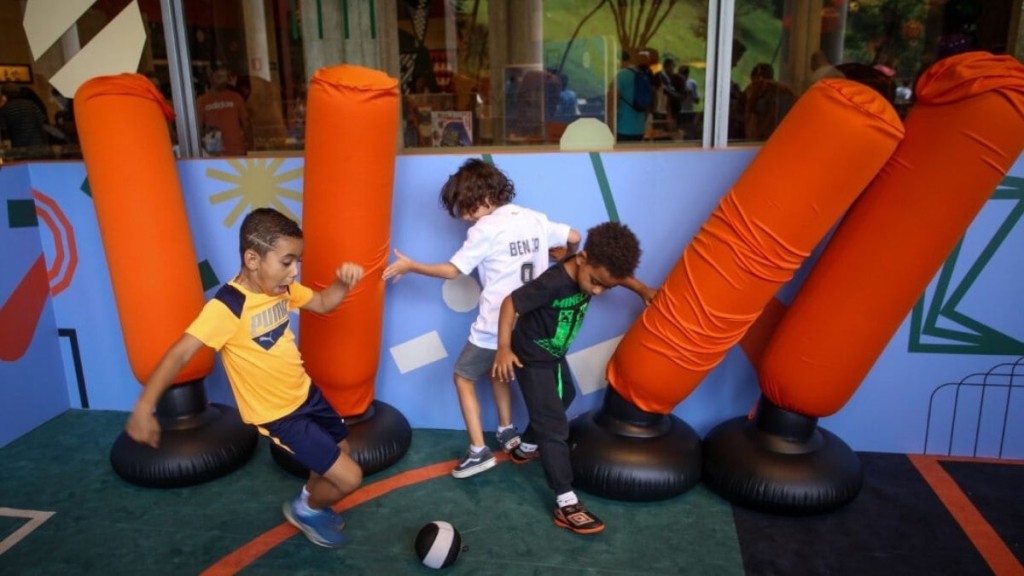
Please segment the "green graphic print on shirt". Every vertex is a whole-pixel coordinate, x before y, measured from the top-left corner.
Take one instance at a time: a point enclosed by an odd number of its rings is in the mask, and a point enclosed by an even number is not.
[[[549,338],[533,340],[537,345],[546,350],[554,356],[560,358],[566,355],[571,344],[581,328],[583,319],[589,305],[586,294],[579,293],[569,297],[554,300],[551,304],[551,308],[557,310],[557,323],[554,335]]]

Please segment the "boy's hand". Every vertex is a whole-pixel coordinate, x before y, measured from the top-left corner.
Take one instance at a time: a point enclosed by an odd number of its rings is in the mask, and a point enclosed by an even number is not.
[[[159,424],[155,416],[151,412],[143,410],[135,409],[131,414],[126,424],[125,429],[128,436],[134,441],[151,446],[158,449],[161,431]]]
[[[568,253],[567,247],[553,247],[549,249],[549,260],[555,262],[561,261]]]
[[[393,282],[397,282],[400,278],[403,275],[411,270],[412,261],[401,253],[396,249],[393,250],[396,260],[396,261],[387,266],[383,273],[383,278],[386,280],[394,278]]]
[[[513,351],[509,348],[499,348],[496,353],[491,375],[492,379],[501,382],[511,382],[514,378],[514,367],[522,367],[523,365]]]
[[[657,289],[645,286],[638,295],[643,299],[645,305],[649,305],[657,293]]]
[[[341,265],[336,271],[336,277],[346,288],[350,288],[356,284],[362,277],[364,272],[362,267],[356,263],[346,262]]]

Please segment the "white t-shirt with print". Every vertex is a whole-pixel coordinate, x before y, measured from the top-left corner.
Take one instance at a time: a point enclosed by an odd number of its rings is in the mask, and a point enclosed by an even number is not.
[[[468,230],[466,240],[449,261],[463,274],[468,274],[477,269],[482,287],[477,318],[471,327],[469,341],[480,348],[497,349],[497,328],[501,303],[506,296],[525,282],[540,275],[549,265],[549,248],[566,246],[570,225],[550,221],[543,213],[512,204],[507,204],[482,217]]]

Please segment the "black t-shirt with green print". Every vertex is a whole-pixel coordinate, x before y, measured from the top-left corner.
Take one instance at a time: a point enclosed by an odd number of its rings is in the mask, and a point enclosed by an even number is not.
[[[564,357],[580,328],[591,297],[581,291],[576,281],[569,277],[563,264],[559,263],[545,271],[539,276],[511,293],[512,302],[519,316],[512,334],[511,342],[513,350],[523,364],[555,363]]]

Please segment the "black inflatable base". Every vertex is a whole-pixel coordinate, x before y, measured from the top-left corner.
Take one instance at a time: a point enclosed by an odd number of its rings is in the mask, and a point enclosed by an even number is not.
[[[854,452],[837,436],[826,430],[816,426],[816,419],[792,413],[770,405],[763,397],[756,420],[740,417],[722,423],[710,431],[704,441],[704,458],[703,481],[709,488],[734,504],[751,509],[774,514],[801,515],[829,512],[841,507],[854,499],[859,493],[863,483],[862,465]]]
[[[604,406],[575,418],[570,425],[570,445],[575,487],[597,496],[624,501],[652,501],[668,499],[688,491],[700,481],[701,467],[701,439],[694,429],[675,416],[646,413],[631,405],[609,387],[606,392]]]
[[[163,423],[159,448],[155,449],[135,442],[122,431],[111,448],[110,461],[113,469],[122,479],[140,486],[159,488],[175,488],[203,483],[223,476],[239,468],[253,455],[258,441],[258,433],[255,428],[242,422],[235,408],[219,404],[210,404],[197,414]]]
[[[396,463],[407,451],[411,445],[412,431],[407,419],[395,407],[375,399],[364,414],[353,417],[345,417],[350,430],[348,440],[351,450],[351,456],[361,468],[364,475],[369,475],[385,469]],[[294,475],[304,479],[308,477],[309,469],[297,461],[286,451],[271,442],[270,447],[272,458],[281,468]]]

